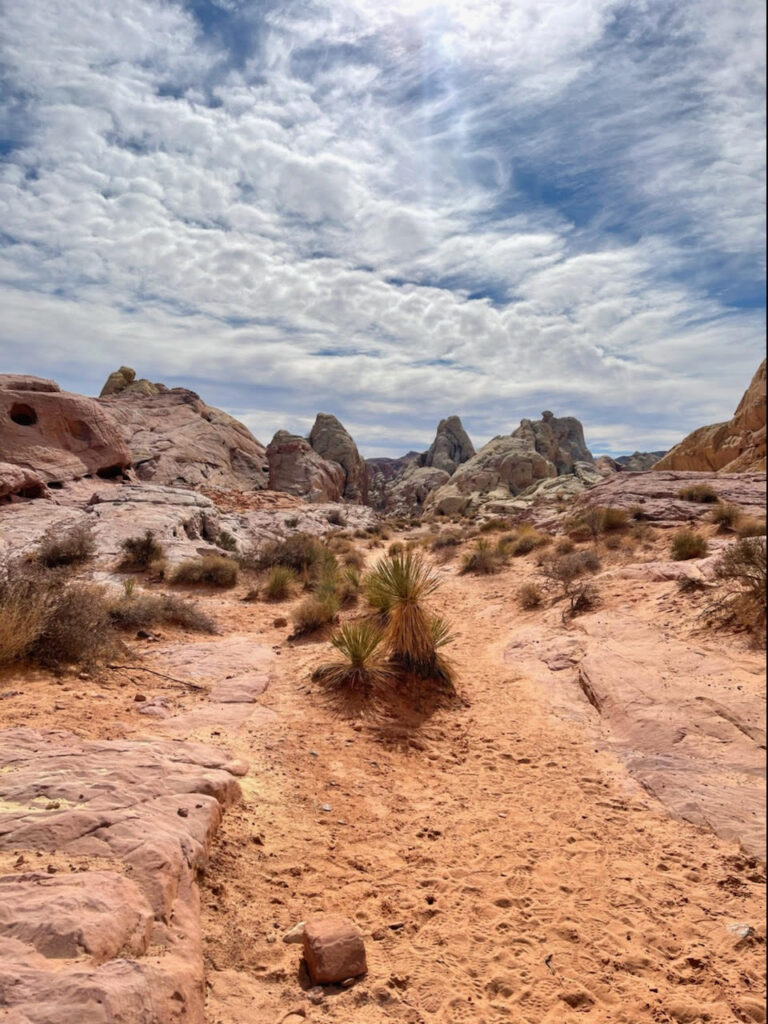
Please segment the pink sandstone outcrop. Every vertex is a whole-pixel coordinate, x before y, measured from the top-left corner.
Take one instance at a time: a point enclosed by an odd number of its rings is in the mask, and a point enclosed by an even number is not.
[[[766,501],[765,497],[766,473],[731,474],[707,472],[683,472],[650,470],[645,472],[624,472],[611,475],[576,498],[574,511],[591,506],[621,508],[632,512],[642,519],[672,525],[704,519],[711,513],[712,505],[685,500],[678,495],[681,490],[694,485],[707,484],[713,488],[722,502],[739,506],[745,514],[758,518],[765,518]]]
[[[269,473],[265,448],[242,423],[223,411],[207,405],[195,392],[182,388],[173,388],[143,380],[136,381],[133,369],[123,367],[111,375],[104,387],[99,402],[117,422],[130,452],[137,477],[141,480],[168,486],[218,488],[224,490],[252,491],[267,488]]]
[[[111,416],[93,399],[61,391],[52,380],[8,374],[0,376],[0,464],[19,467],[15,472],[0,469],[0,496],[15,494],[34,497],[41,493],[41,484],[54,485],[92,475],[107,477],[121,476],[131,465],[131,454]]]
[[[345,471],[339,463],[329,461],[317,453],[305,438],[281,430],[276,433],[267,448],[267,457],[269,468],[269,488],[307,498],[311,502],[336,502],[342,499],[346,478]]]
[[[19,1024],[150,1024],[204,1024],[204,991],[197,874],[206,867],[211,843],[225,808],[240,797],[236,776],[243,774],[246,766],[203,744],[168,741],[83,741],[69,732],[14,729],[0,733],[0,851],[13,851],[14,871],[0,878],[0,1017]]]
[[[726,422],[698,428],[672,449],[653,467],[658,470],[721,471],[732,473],[766,471],[766,360],[759,367],[731,419]]]

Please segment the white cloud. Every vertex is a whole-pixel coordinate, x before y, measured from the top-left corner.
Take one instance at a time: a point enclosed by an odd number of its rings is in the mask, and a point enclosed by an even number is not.
[[[5,19],[5,57],[20,110],[9,125],[17,145],[0,167],[0,219],[9,243],[0,262],[3,353],[9,368],[56,376],[92,391],[114,366],[128,361],[143,375],[210,389],[267,439],[276,428],[309,423],[318,407],[341,415],[368,451],[423,445],[441,416],[459,411],[480,442],[546,407],[581,416],[603,447],[663,446],[700,423],[729,415],[759,358],[763,312],[730,307],[718,293],[738,268],[757,268],[762,260],[762,142],[759,43],[761,25],[751,3],[721,8],[706,0],[658,9],[603,0],[375,4],[366,0],[276,8],[258,22],[258,10],[219,1],[221,16],[251,18],[259,41],[246,61],[237,61],[177,3],[125,0],[118,9],[90,0],[40,0],[30,8],[13,4]],[[606,196],[587,216],[574,217],[584,190],[582,179]],[[516,173],[520,163],[537,168],[535,188]]]

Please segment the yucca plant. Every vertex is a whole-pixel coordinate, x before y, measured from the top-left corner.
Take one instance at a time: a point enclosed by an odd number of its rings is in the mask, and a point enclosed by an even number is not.
[[[369,603],[386,619],[385,642],[393,660],[401,664],[404,668],[416,670],[419,665],[428,664],[435,654],[435,648],[430,615],[423,603],[439,587],[439,580],[419,555],[409,552],[381,559],[365,580],[365,590]]]
[[[394,681],[394,671],[387,662],[382,650],[383,631],[369,619],[343,624],[331,639],[331,644],[342,655],[342,659],[319,667],[314,672],[312,678],[328,689],[351,692],[367,696]]]

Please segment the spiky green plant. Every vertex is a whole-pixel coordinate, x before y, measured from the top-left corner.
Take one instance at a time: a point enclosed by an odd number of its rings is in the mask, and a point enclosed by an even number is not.
[[[370,604],[379,611],[385,614],[387,619],[386,643],[393,657],[407,666],[428,660],[434,649],[431,636],[429,615],[423,603],[438,587],[439,580],[419,555],[409,552],[381,559],[366,579],[365,590]]]
[[[369,619],[343,624],[331,639],[331,643],[342,656],[342,660],[338,660],[319,667],[313,672],[313,679],[329,689],[354,693],[367,696],[393,682],[394,674],[382,651],[383,631]]]

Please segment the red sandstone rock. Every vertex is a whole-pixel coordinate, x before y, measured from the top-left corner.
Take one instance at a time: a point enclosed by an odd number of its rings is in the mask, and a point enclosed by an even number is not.
[[[119,475],[131,465],[131,454],[123,441],[116,423],[95,400],[61,391],[52,381],[0,374],[0,461],[20,467],[25,473],[45,482],[61,482],[95,474],[110,476]],[[27,485],[23,481],[20,486],[21,493]],[[6,493],[10,493],[6,477]]]
[[[330,984],[357,977],[365,973],[367,969],[365,949],[362,933],[351,920],[341,917],[321,917],[308,920],[304,928],[303,941],[304,954],[312,981],[316,984]]]

